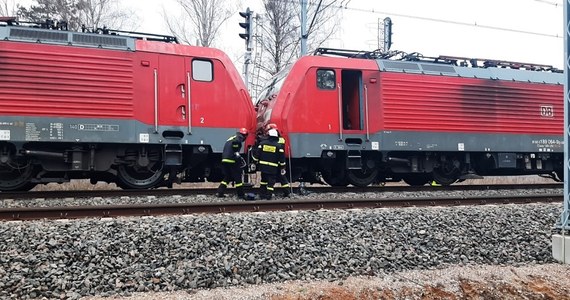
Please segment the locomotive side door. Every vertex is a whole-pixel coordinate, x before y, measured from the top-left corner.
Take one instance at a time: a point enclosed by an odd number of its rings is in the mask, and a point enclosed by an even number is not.
[[[161,126],[176,127],[181,127],[187,125],[188,109],[186,102],[187,97],[186,76],[184,61],[184,57],[169,55],[159,55],[159,67],[156,74],[157,80],[154,84],[157,84],[157,93],[158,101],[157,106],[158,118],[158,122]]]
[[[365,111],[363,95],[363,91],[362,72],[359,70],[341,70],[341,81],[339,95],[339,106],[342,123],[342,130],[355,130],[362,131],[365,127],[363,115]]]
[[[223,119],[227,117],[220,114],[223,110],[221,108],[228,104],[223,102],[226,97],[224,85],[224,75],[218,71],[214,77],[215,60],[198,57],[187,57],[185,60],[185,80],[187,88],[186,103],[189,109],[188,119],[185,125],[188,134],[192,134],[193,127],[206,127],[217,126],[219,119]]]

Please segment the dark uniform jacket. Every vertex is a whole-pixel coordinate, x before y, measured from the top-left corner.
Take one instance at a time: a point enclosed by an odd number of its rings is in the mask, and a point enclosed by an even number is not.
[[[240,151],[242,146],[242,141],[237,136],[233,136],[228,139],[224,145],[222,156],[222,163],[236,163],[236,159],[240,159],[239,158],[235,153]]]
[[[273,137],[269,137],[269,138],[262,140],[254,151],[253,158],[258,164],[259,171],[270,174],[278,174],[281,169],[285,167],[285,156],[283,147],[279,143],[277,138]]]

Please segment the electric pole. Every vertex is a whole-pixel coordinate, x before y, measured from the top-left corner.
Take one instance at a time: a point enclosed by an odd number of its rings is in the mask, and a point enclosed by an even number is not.
[[[307,50],[307,40],[308,36],[307,31],[307,0],[301,0],[301,51],[300,56],[304,56],[306,54]]]

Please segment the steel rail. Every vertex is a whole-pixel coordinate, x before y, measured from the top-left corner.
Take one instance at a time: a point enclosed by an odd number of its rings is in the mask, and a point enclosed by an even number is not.
[[[0,192],[0,200],[7,199],[17,200],[24,199],[36,199],[41,198],[45,199],[62,198],[79,198],[102,197],[141,196],[163,196],[180,195],[184,196],[193,195],[212,195],[216,193],[216,188],[176,188],[174,189],[128,190],[115,189],[117,190],[75,190],[16,192]],[[357,193],[407,192],[430,191],[490,190],[538,189],[550,189],[563,188],[563,184],[557,183],[551,183],[549,184],[508,184],[486,185],[463,185],[441,186],[421,186],[417,187],[407,186],[372,186],[360,188],[358,187],[341,187],[319,186],[305,188],[303,192],[297,187],[292,188],[295,193],[340,193],[344,192]],[[257,192],[256,188],[252,188],[246,187],[246,192]],[[233,192],[230,188],[228,192]],[[279,190],[280,186],[275,189]]]
[[[515,204],[563,202],[563,195],[557,194],[543,195],[492,196],[427,198],[393,198],[371,199],[314,199],[263,201],[235,201],[219,203],[188,203],[117,205],[92,206],[52,207],[18,208],[0,209],[0,220],[64,219],[117,217],[124,216],[144,216],[224,213],[276,211],[338,209],[383,208],[408,207],[443,206],[474,205],[503,204]]]

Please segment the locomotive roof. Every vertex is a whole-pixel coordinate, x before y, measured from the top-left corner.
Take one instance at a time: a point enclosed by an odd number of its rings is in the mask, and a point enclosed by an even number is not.
[[[105,27],[92,30],[83,27],[81,32],[68,31],[67,22],[61,21],[56,21],[48,19],[44,22],[20,22],[14,17],[0,17],[0,39],[8,41],[16,41],[63,45],[86,47],[93,47],[107,49],[134,51],[136,50],[136,40],[162,41],[168,43],[172,42],[177,43],[176,37],[146,33],[123,31],[109,29]]]
[[[423,74],[449,76],[453,76],[469,78],[489,79],[496,80],[522,81],[527,82],[557,84],[563,84],[564,80],[563,73],[544,71],[537,71],[495,67],[476,67],[458,66],[446,64],[429,62],[398,61],[382,59],[376,59],[380,71]]]
[[[59,30],[6,26],[0,27],[0,40],[29,42],[50,44],[63,45],[72,45],[84,47],[92,47],[119,50],[126,50],[135,51],[135,38],[124,36],[90,33],[76,32]]]
[[[458,57],[448,56],[430,57],[426,57],[419,53],[407,53],[399,51],[382,52],[378,50],[371,51],[367,51],[327,48],[320,48],[314,51],[314,55],[331,55],[357,59],[375,60],[380,71],[422,74],[498,80],[520,81],[525,82],[556,84],[563,84],[564,80],[563,72],[551,66],[547,65],[525,63],[496,60]]]

